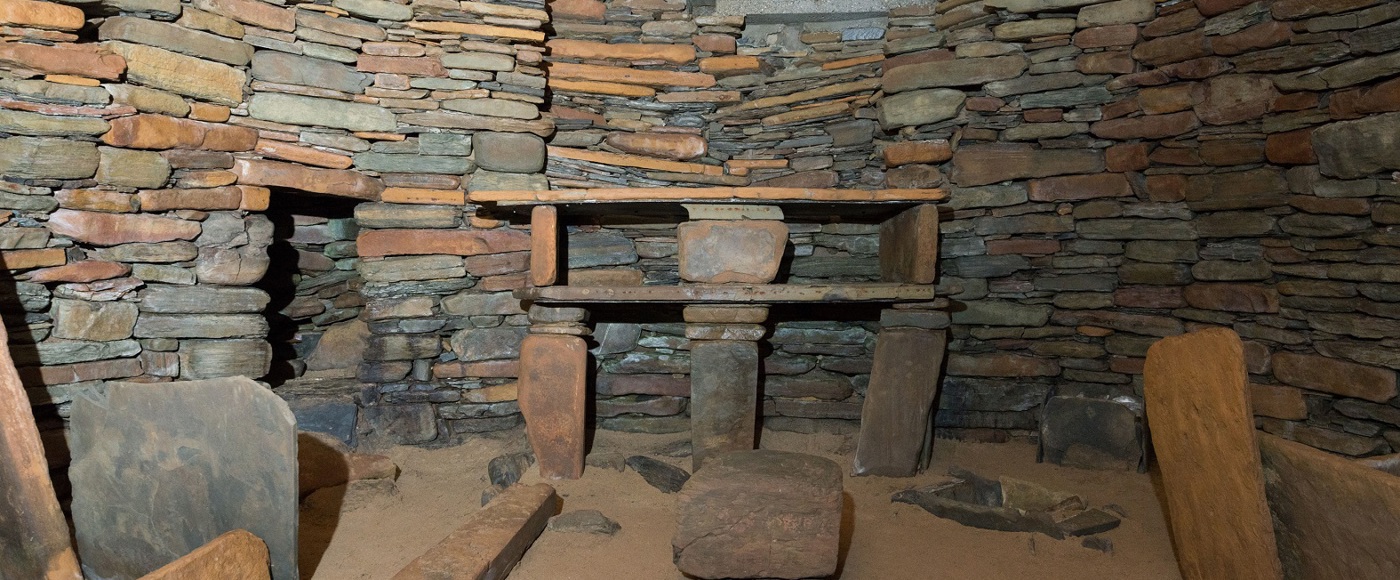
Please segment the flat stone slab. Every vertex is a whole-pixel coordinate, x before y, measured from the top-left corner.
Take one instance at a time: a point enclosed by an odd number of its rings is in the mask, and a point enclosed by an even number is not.
[[[757,397],[759,360],[757,344],[753,342],[724,340],[720,341],[694,341],[691,345],[691,413],[693,453],[693,465],[697,470],[708,457],[731,451],[751,450],[755,448],[757,428]]]
[[[678,302],[724,304],[758,304],[800,302],[876,302],[929,301],[935,299],[936,289],[931,285],[867,283],[854,284],[789,285],[785,284],[690,284],[683,286],[555,286],[530,288],[515,291],[516,298],[542,303]]]
[[[711,458],[687,483],[678,496],[678,526],[672,542],[677,568],[687,575],[700,578],[800,578],[827,577],[835,572],[838,560],[843,498],[841,467],[827,459],[798,453],[764,450],[731,452]]]
[[[141,580],[180,580],[197,578],[201,580],[266,580],[270,579],[268,550],[265,543],[250,532],[241,529],[225,533],[177,560],[143,576]]]
[[[73,487],[73,519],[84,571],[89,578],[136,579],[193,551],[226,532],[244,528],[265,541],[270,555],[273,580],[298,580],[297,537],[299,511],[296,422],[285,401],[266,388],[243,376],[207,380],[156,384],[108,383],[105,395],[93,393],[76,398],[73,404],[70,477]]]
[[[506,578],[524,553],[545,528],[550,518],[559,512],[560,501],[552,487],[546,484],[535,484],[530,486],[518,485],[509,487],[484,507],[467,518],[465,522],[435,546],[417,558],[395,575],[392,580],[498,580]]]
[[[526,423],[528,436],[543,477],[575,479],[581,476],[583,471],[588,362],[587,344],[581,337],[558,334],[529,334],[520,344],[519,404]]]
[[[74,580],[81,578],[75,553],[69,539],[68,527],[49,476],[49,469],[29,399],[8,348],[0,349],[0,480],[3,484],[5,500],[0,503],[0,578],[40,578]],[[0,341],[8,345],[8,332],[0,324]]]
[[[849,202],[934,202],[946,199],[947,193],[940,189],[898,189],[876,190],[761,187],[724,187],[702,188],[674,187],[670,188],[637,188],[527,191],[523,190],[484,190],[469,192],[468,199],[474,203],[493,202],[502,205],[575,204],[649,202],[668,202],[751,203],[757,201],[810,202],[814,203]]]
[[[1400,561],[1394,557],[1400,550],[1400,476],[1268,434],[1260,434],[1260,444],[1268,501],[1273,515],[1281,560],[1286,578],[1400,578]]]
[[[702,220],[680,223],[676,229],[679,248],[679,274],[684,281],[705,283],[766,283],[775,279],[788,239],[788,226],[781,221],[763,220],[747,221]]]
[[[881,331],[877,339],[871,378],[865,402],[862,407],[861,427],[854,467],[854,474],[899,477],[912,476],[917,472],[931,427],[930,414],[940,386],[938,380],[947,344],[946,331],[909,328],[895,328]]]
[[[1219,578],[1277,580],[1283,577],[1268,505],[1249,396],[1249,387],[1242,343],[1232,329],[1216,328],[1162,339],[1150,347],[1146,360],[1144,389],[1150,433],[1162,475],[1163,485],[1180,570],[1186,580]]]

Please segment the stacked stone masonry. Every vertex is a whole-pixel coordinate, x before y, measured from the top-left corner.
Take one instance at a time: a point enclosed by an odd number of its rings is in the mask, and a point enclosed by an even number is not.
[[[530,240],[524,225],[465,202],[466,190],[735,186],[949,189],[942,222],[940,285],[953,299],[950,356],[936,420],[941,435],[995,438],[1035,433],[1048,396],[1139,397],[1145,349],[1157,338],[1207,326],[1229,326],[1245,338],[1258,423],[1266,431],[1334,452],[1362,456],[1399,450],[1400,286],[1400,5],[1379,0],[1309,1],[996,0],[946,1],[894,9],[884,19],[759,25],[676,0],[414,1],[131,0],[78,3],[7,0],[0,4],[0,251],[14,292],[0,305],[37,414],[54,435],[73,392],[113,379],[154,381],[231,375],[331,377],[351,383],[361,434],[389,443],[439,443],[520,424],[515,385],[527,314],[509,292],[527,286]],[[860,417],[880,314],[774,310],[762,367],[766,424],[777,429],[852,431]],[[633,322],[626,312],[597,312],[590,326],[600,427],[663,432],[688,428],[689,356],[684,323]],[[631,219],[569,224],[568,284],[673,284],[679,281],[674,223]],[[877,225],[791,222],[782,282],[877,281]],[[315,196],[349,199],[330,211]]]

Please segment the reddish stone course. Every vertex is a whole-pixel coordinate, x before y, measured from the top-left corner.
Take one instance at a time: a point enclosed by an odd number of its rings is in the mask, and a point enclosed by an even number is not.
[[[530,249],[530,236],[524,232],[512,229],[499,228],[487,230],[412,230],[402,229],[372,230],[361,232],[357,240],[357,248],[360,256],[374,257],[381,256],[441,254],[464,256],[510,252],[522,252]]]

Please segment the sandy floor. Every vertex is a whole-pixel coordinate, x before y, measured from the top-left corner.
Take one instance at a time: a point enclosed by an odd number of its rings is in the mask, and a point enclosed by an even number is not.
[[[1148,474],[1093,472],[1034,463],[1034,447],[1027,444],[976,444],[937,440],[933,465],[925,475],[907,479],[871,477],[846,479],[849,530],[844,530],[841,579],[1179,579],[1159,501]],[[481,491],[487,487],[486,463],[500,453],[524,450],[524,436],[481,440],[457,447],[434,450],[401,447],[388,451],[404,472],[394,489],[360,485],[323,490],[308,498],[302,513],[302,577],[319,580],[386,579],[459,525],[463,517],[478,509]],[[554,482],[566,510],[596,509],[620,523],[622,530],[612,537],[545,531],[511,575],[512,580],[683,579],[671,562],[670,539],[675,527],[675,498],[649,487],[636,473],[589,468],[581,480]],[[1042,535],[978,530],[936,517],[914,506],[889,502],[890,493],[939,480],[951,464],[991,477],[1008,475],[1081,495],[1090,505],[1117,504],[1129,515],[1119,528],[1103,535],[1114,543],[1112,554],[1082,548],[1078,539],[1059,541]],[[846,436],[764,432],[763,447],[823,455],[849,466],[853,444]],[[657,436],[599,432],[592,451],[648,454],[684,436]],[[530,484],[541,480],[533,468],[521,481]],[[670,460],[689,469],[689,458]]]

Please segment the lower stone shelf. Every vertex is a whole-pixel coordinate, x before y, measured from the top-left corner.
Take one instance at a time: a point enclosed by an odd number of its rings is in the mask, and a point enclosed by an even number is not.
[[[935,299],[935,286],[919,284],[866,283],[818,285],[779,284],[744,285],[740,284],[692,284],[673,286],[549,286],[528,288],[514,292],[516,298],[544,304],[549,303],[713,303],[718,304],[820,302],[892,302],[929,301]]]

